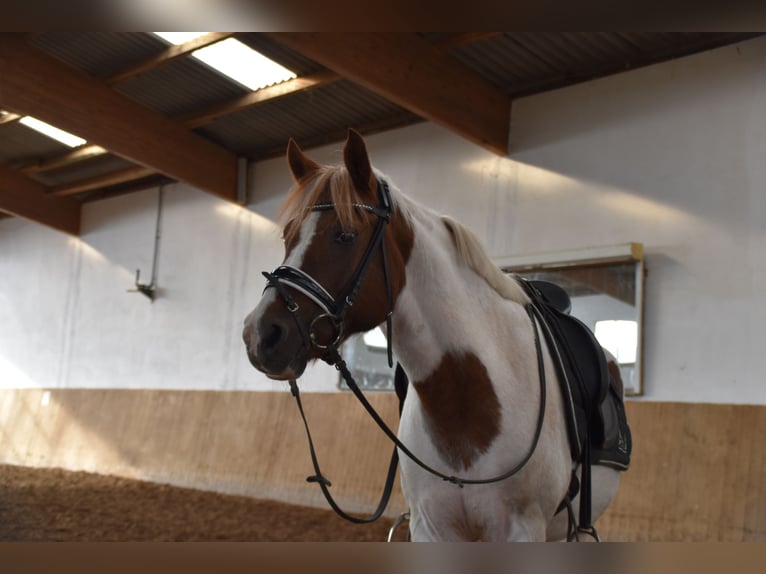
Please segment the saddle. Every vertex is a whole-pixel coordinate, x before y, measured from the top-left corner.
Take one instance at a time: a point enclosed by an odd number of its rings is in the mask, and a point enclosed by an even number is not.
[[[624,409],[621,381],[616,380],[620,373],[610,371],[603,349],[589,328],[577,318],[570,315],[571,302],[568,294],[558,285],[544,281],[531,281],[519,278],[522,285],[543,319],[543,330],[549,349],[553,356],[564,399],[570,445],[573,460],[583,462],[584,454],[589,453],[587,462],[610,466],[619,470],[626,470],[629,466],[632,446],[631,435]]]

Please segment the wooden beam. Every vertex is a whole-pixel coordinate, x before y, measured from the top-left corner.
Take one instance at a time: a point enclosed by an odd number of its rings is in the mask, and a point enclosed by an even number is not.
[[[83,145],[64,154],[41,161],[22,166],[20,170],[25,173],[36,173],[48,171],[64,167],[88,159],[106,154],[108,151],[97,145]]]
[[[267,33],[268,36],[375,92],[393,102],[453,131],[462,136],[500,155],[507,155],[510,118],[511,100],[498,89],[478,75],[413,33]]]
[[[6,113],[0,114],[0,125],[16,121],[22,117],[20,115],[9,112],[4,112]]]
[[[44,186],[21,173],[0,164],[0,210],[24,218],[31,220],[73,235],[79,235],[81,206],[76,200],[69,198],[53,197],[48,194]]]
[[[7,106],[16,112],[31,115],[104,147],[119,156],[226,199],[236,202],[237,172],[237,157],[219,146],[199,136],[188,129],[134,102],[84,74],[67,66],[27,45],[23,38],[4,33],[0,38],[0,106]]]
[[[465,32],[449,34],[433,43],[434,45],[441,50],[445,51],[495,37],[503,34],[500,32]]]
[[[211,123],[221,117],[238,112],[250,107],[303,91],[331,84],[341,78],[337,73],[327,70],[309,76],[299,77],[250,92],[232,101],[177,118],[181,123],[190,128],[194,128]]]
[[[327,70],[307,76],[296,78],[251,92],[234,100],[173,119],[190,128],[196,128],[210,123],[220,118],[260,104],[266,103],[285,96],[331,84],[341,78],[337,73]],[[20,167],[26,173],[35,173],[47,171],[76,163],[80,161],[108,153],[108,151],[98,146],[91,145],[81,147],[45,161],[33,163]]]
[[[154,169],[141,166],[136,166],[81,180],[70,184],[64,184],[52,187],[50,193],[55,196],[65,196],[74,195],[83,192],[137,180],[156,174]]]
[[[164,50],[160,53],[134,65],[129,67],[118,73],[113,75],[105,80],[106,84],[111,86],[128,80],[141,74],[157,68],[178,58],[186,56],[192,52],[220,41],[232,36],[235,33],[229,32],[211,32],[202,36],[193,39],[183,44],[171,46]]]

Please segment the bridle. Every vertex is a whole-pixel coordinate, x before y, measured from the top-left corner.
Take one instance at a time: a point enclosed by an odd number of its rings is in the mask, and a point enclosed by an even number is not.
[[[533,303],[524,305],[533,328],[540,384],[540,402],[537,422],[531,446],[521,461],[508,471],[494,477],[483,479],[469,479],[443,473],[423,462],[402,443],[369,402],[354,379],[338,350],[343,334],[345,317],[355,301],[376,249],[381,250],[388,305],[386,318],[388,363],[393,368],[392,349],[392,328],[393,296],[385,246],[385,231],[390,220],[392,211],[389,188],[385,180],[377,178],[378,206],[357,203],[353,205],[377,216],[376,227],[361,260],[347,285],[335,298],[315,279],[300,269],[287,265],[280,265],[272,273],[262,272],[267,281],[266,289],[275,288],[294,320],[307,349],[314,347],[322,352],[321,358],[339,371],[350,389],[384,433],[393,442],[394,447],[384,488],[377,508],[370,517],[362,518],[347,514],[335,502],[328,489],[331,483],[321,472],[308,424],[304,412],[298,386],[294,379],[289,382],[292,395],[295,399],[307,434],[310,454],[316,475],[306,478],[310,482],[317,482],[331,508],[341,517],[355,523],[369,523],[378,519],[385,510],[393,488],[400,450],[416,464],[431,474],[459,486],[496,483],[512,477],[522,470],[535,452],[542,431],[546,402],[546,378],[538,322],[545,321]],[[288,287],[302,293],[322,310],[307,326],[297,314],[299,306],[289,292]],[[334,328],[334,337],[328,343],[320,342],[316,327],[322,321],[329,321]],[[333,203],[322,203],[308,208],[315,213],[335,209]],[[569,504],[570,524],[573,515]]]
[[[378,195],[378,206],[354,202],[354,207],[364,210],[377,216],[377,222],[369,243],[355,271],[346,286],[334,297],[316,280],[299,268],[287,265],[280,265],[272,273],[262,272],[267,281],[266,289],[275,288],[287,307],[296,324],[307,349],[314,347],[322,352],[321,358],[332,365],[343,335],[345,318],[348,312],[353,305],[375,252],[380,247],[382,257],[384,278],[386,286],[388,309],[386,317],[389,367],[393,366],[391,317],[393,312],[393,296],[385,243],[385,231],[390,219],[392,208],[388,183],[378,177],[377,181]],[[299,306],[286,287],[299,291],[315,303],[323,312],[317,315],[307,326],[298,315]],[[328,342],[322,342],[317,332],[318,326],[325,321],[330,323],[334,331],[334,337]],[[313,212],[321,212],[335,209],[335,203],[321,203],[308,208]]]

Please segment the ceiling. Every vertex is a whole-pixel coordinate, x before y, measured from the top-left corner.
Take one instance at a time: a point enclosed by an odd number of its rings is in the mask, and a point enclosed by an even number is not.
[[[182,181],[223,198],[237,202],[238,175],[244,163],[281,155],[291,136],[305,149],[343,140],[349,126],[365,134],[430,120],[497,154],[506,155],[513,99],[748,39],[755,33],[558,33],[212,33],[182,45],[169,46],[151,33],[92,32],[0,33],[0,109],[9,112],[0,116],[0,214],[24,217],[72,234],[78,234],[82,203],[146,188],[164,181]],[[193,50],[233,36],[296,73],[297,78],[253,92],[189,57]],[[73,150],[31,130],[17,122],[22,115],[31,115],[86,139],[88,143]]]

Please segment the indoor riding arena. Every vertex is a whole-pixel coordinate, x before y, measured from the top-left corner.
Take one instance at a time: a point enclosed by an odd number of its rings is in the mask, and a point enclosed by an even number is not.
[[[0,541],[377,541],[436,540],[560,540],[589,526],[580,502],[590,498],[600,540],[631,542],[766,542],[766,391],[762,364],[766,319],[766,36],[759,33],[252,33],[48,32],[0,34]],[[385,485],[396,432],[402,441],[390,499],[379,520],[359,525],[337,516],[323,496],[323,485],[344,511],[362,518],[374,513]],[[544,307],[564,324],[577,326],[582,352],[540,310]],[[480,512],[502,501],[510,508],[498,520]],[[601,471],[620,481],[615,493],[603,484]],[[467,481],[495,476],[515,468],[488,486]],[[294,378],[306,422],[290,387]],[[552,535],[557,518],[569,529]],[[320,469],[314,468],[307,427]],[[401,419],[399,395],[408,390]]]

